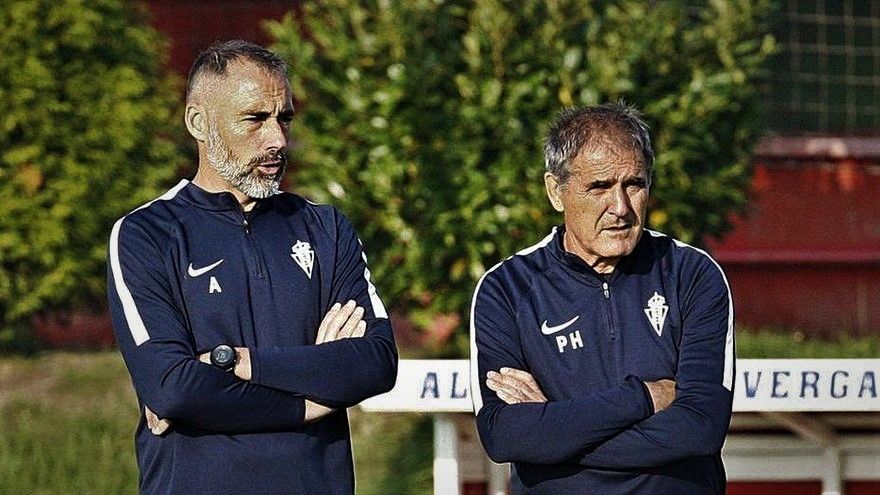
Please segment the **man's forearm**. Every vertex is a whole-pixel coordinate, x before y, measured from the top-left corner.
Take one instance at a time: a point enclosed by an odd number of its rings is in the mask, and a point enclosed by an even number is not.
[[[602,468],[637,468],[658,466],[690,457],[715,454],[720,450],[729,426],[732,397],[731,392],[718,385],[709,385],[701,389],[683,393],[668,409],[641,422],[596,447],[579,458],[578,463],[586,466]]]
[[[388,320],[376,321],[365,337],[344,339],[313,345],[279,348],[266,348],[250,349],[253,382],[259,384],[304,396],[335,407],[346,407],[391,389],[396,379],[397,363],[397,354]]]
[[[526,462],[540,464],[552,464],[566,461],[649,416],[654,412],[641,380],[630,376],[620,386],[578,399],[540,403],[501,404],[496,401],[484,405],[477,415],[477,425],[483,444],[491,458],[496,462]]]
[[[184,359],[159,377],[147,372],[133,372],[135,387],[144,402],[159,418],[170,420],[174,425],[220,432],[252,432],[295,429],[304,423],[305,406],[304,400],[291,394],[239,380],[230,374],[199,362],[195,359]]]

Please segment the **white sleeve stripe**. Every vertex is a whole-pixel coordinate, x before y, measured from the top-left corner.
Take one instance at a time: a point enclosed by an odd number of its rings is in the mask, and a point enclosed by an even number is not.
[[[134,341],[138,347],[151,338],[144,324],[130,291],[125,283],[119,259],[119,234],[122,224],[126,217],[122,217],[115,223],[111,232],[109,253],[110,257],[111,271],[113,275],[115,289],[122,304],[124,314]],[[158,200],[168,200],[174,197],[189,181],[183,180],[160,197],[141,206],[133,211],[136,211],[146,207]]]
[[[470,358],[469,362],[470,368],[470,388],[474,411],[475,416],[483,406],[480,383],[478,356],[478,348],[476,344],[476,328],[474,323],[475,317],[474,315],[476,302],[479,291],[485,277],[502,264],[499,263],[483,274],[476,286],[472,300],[470,316]]]
[[[734,310],[731,289],[725,273],[719,264],[705,251],[675,239],[672,239],[677,246],[690,248],[700,253],[705,256],[718,268],[726,287],[729,308],[727,330],[725,341],[724,359],[722,385],[728,390],[732,392],[734,375],[734,364],[735,360],[734,351]],[[660,237],[666,235],[661,233],[648,230],[649,234],[655,237]]]
[[[386,309],[382,301],[378,295],[377,290],[373,283],[371,281],[371,274],[367,265],[367,258],[365,252],[362,250],[361,254],[365,264],[364,277],[368,286],[368,293],[374,314],[376,318],[388,318]]]
[[[124,314],[134,341],[138,347],[150,338],[130,292],[124,281],[119,260],[118,247],[118,240],[120,228],[125,216],[115,223],[111,233],[110,244],[110,259],[114,282],[117,294],[122,304]]]

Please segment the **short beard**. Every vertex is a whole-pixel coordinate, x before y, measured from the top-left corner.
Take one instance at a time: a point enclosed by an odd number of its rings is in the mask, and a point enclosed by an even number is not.
[[[251,198],[259,199],[266,198],[278,193],[280,189],[280,184],[287,165],[287,155],[286,150],[280,150],[275,153],[267,153],[253,158],[246,162],[239,157],[234,155],[220,135],[216,126],[210,123],[206,139],[206,157],[209,165],[215,170],[217,174],[242,193]],[[263,174],[257,167],[261,164],[279,161],[279,168],[276,173],[269,175]]]

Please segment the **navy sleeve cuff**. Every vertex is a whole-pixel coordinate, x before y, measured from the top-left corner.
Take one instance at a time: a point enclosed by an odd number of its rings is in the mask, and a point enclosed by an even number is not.
[[[260,384],[261,370],[259,352],[256,348],[249,348],[250,361],[251,367],[251,381],[256,384]]]
[[[646,414],[646,418],[652,415],[656,412],[654,409],[654,403],[649,390],[646,384],[642,380],[637,377],[633,375],[629,375],[624,381],[633,381],[638,383],[638,385],[642,391],[644,400],[643,403]]]

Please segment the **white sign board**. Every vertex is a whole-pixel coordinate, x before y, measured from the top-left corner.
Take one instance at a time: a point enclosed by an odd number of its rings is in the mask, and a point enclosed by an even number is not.
[[[762,411],[880,411],[880,359],[742,359],[737,361],[733,410],[739,412]],[[472,412],[472,404],[469,387],[469,360],[401,360],[397,381],[393,390],[362,402],[360,406],[369,411]]]
[[[737,360],[734,405],[734,411],[741,412],[764,411],[880,411],[879,387],[880,369],[880,359],[769,359],[765,360]]]
[[[363,401],[360,406],[366,411],[410,411],[433,412],[472,412],[473,408],[469,387],[469,360],[400,360],[396,384],[390,392]]]

